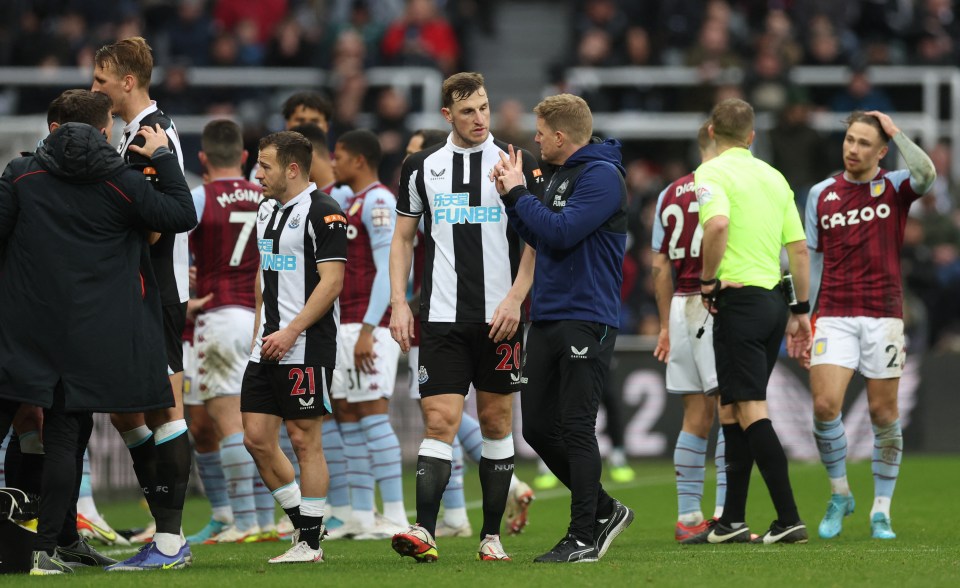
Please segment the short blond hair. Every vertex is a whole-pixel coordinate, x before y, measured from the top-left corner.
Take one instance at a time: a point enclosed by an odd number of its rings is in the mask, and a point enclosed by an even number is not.
[[[120,79],[128,75],[133,75],[140,87],[145,89],[149,87],[154,63],[151,48],[143,37],[130,37],[102,47],[95,53],[95,64],[99,67],[104,69],[111,68]]]
[[[754,128],[754,111],[751,105],[745,101],[738,98],[728,98],[715,105],[710,117],[714,132],[714,137],[718,142],[727,142],[742,143],[747,141]]]
[[[564,132],[574,144],[584,144],[588,143],[592,134],[592,113],[587,103],[581,97],[565,93],[548,97],[541,101],[534,109],[536,116],[543,119],[551,130]]]

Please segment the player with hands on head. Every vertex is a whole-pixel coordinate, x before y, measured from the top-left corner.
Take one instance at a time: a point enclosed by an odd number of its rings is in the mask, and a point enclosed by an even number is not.
[[[900,130],[889,115],[878,111],[855,111],[847,118],[843,149],[843,171],[811,188],[806,210],[806,237],[812,260],[811,299],[817,302],[816,336],[809,357],[815,440],[830,481],[831,497],[818,530],[821,538],[830,539],[841,533],[844,517],[854,513],[855,502],[846,475],[847,441],[841,412],[845,394],[855,370],[864,375],[874,438],[872,464],[875,499],[869,514],[873,539],[892,539],[897,536],[891,528],[890,507],[903,453],[903,440],[898,408],[898,386],[906,363],[900,259],[906,221],[911,204],[932,188],[937,173],[929,156]],[[889,171],[879,167],[892,140],[907,163],[907,169]]]

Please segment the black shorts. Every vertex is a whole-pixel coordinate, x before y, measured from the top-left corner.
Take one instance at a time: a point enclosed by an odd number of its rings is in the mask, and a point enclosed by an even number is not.
[[[716,303],[717,311],[713,323],[714,347],[719,391],[722,405],[727,405],[740,401],[766,400],[767,384],[777,360],[786,325],[788,309],[779,288],[768,290],[758,287],[746,286],[742,288],[730,288],[721,292]]]
[[[184,371],[183,358],[183,335],[186,319],[187,302],[162,306],[164,340],[169,372],[175,374]]]
[[[244,374],[241,387],[241,412],[260,413],[274,415],[287,420],[317,418],[331,413],[329,394],[333,373],[332,369],[320,366],[306,366],[302,364],[289,364],[285,365],[265,364],[249,361]]]
[[[502,394],[511,394],[520,390],[520,372],[522,357],[522,326],[512,338],[495,343],[489,337],[490,326],[482,323],[446,323],[424,322],[421,326],[421,339],[418,371],[415,375],[418,379],[420,396],[425,397],[443,394],[456,394],[467,395],[471,383],[480,391]]]

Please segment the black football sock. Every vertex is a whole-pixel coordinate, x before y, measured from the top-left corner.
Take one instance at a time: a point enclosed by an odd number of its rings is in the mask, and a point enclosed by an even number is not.
[[[497,460],[481,457],[479,465],[479,475],[482,492],[483,514],[483,523],[480,534],[481,541],[486,535],[499,535],[501,524],[509,493],[510,484],[514,470],[514,456]]]
[[[789,479],[787,459],[777,435],[769,419],[762,419],[753,423],[745,432],[751,452],[764,479],[778,515],[778,523],[783,527],[795,524],[800,520]]]
[[[300,533],[299,537],[300,541],[306,541],[311,549],[319,549],[321,539],[320,535],[323,519],[323,517],[310,516],[299,514],[300,526],[299,524]]]
[[[434,537],[441,498],[450,478],[452,466],[451,461],[438,458],[420,455],[417,462],[416,493],[417,523]]]
[[[157,484],[156,480],[157,472],[157,454],[152,434],[135,447],[127,447],[133,462],[133,466],[136,477],[149,507],[151,513],[156,519],[154,490]]]
[[[300,529],[302,524],[301,520],[300,507],[296,506],[297,507],[284,508],[283,510],[290,520],[292,525],[296,529]]]
[[[156,520],[158,533],[180,534],[183,508],[191,465],[191,453],[188,435],[185,430],[174,438],[165,440],[156,446],[156,483],[153,489],[156,510],[154,514]]]
[[[719,521],[726,525],[744,523],[746,519],[745,512],[751,473],[753,465],[753,458],[748,444],[747,437],[740,425],[736,424],[722,425],[725,440],[727,481],[727,488],[723,514]]]

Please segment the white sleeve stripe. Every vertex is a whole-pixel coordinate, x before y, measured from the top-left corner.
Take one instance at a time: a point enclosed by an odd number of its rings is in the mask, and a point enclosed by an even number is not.
[[[416,218],[421,217],[423,213],[422,212],[414,213],[410,213],[402,211],[398,209],[397,211],[396,209],[397,214],[398,214],[409,217]]]
[[[318,259],[317,258],[316,263],[319,263],[331,261],[339,261],[346,262],[348,258],[342,257],[330,257],[332,258],[328,258]]]

